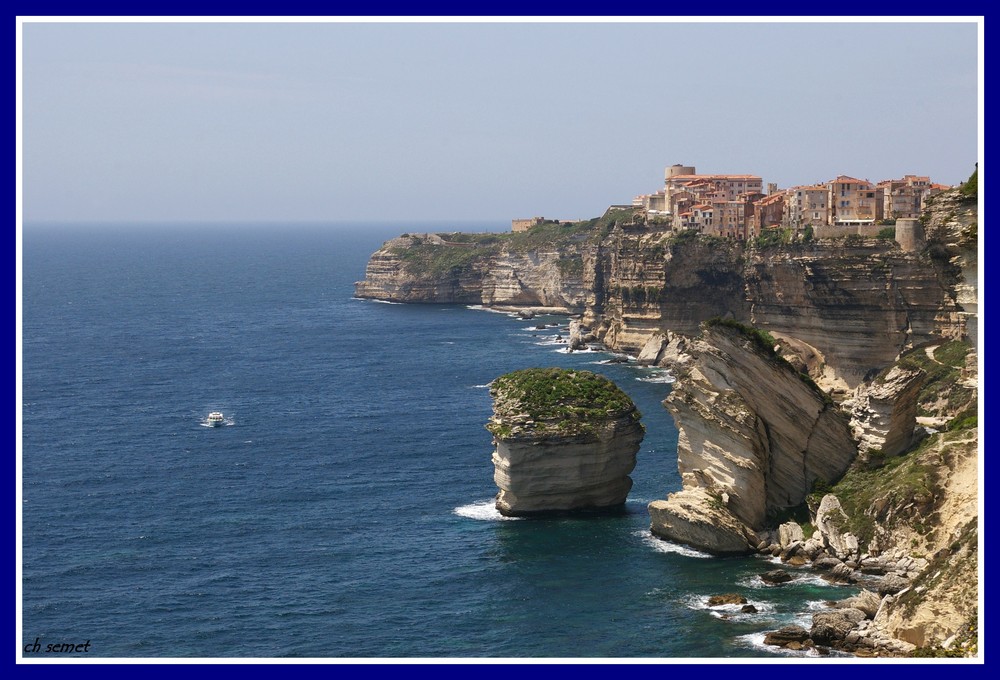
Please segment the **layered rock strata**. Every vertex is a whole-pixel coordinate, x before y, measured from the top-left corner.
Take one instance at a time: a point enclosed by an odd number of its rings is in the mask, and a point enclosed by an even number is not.
[[[962,306],[975,308],[974,258],[966,245],[952,245],[941,254],[931,246],[919,252],[904,252],[895,241],[884,239],[825,240],[765,247],[739,242],[614,227],[606,233],[581,227],[548,241],[534,235],[465,235],[472,241],[452,241],[462,235],[413,234],[389,241],[370,258],[364,280],[356,284],[356,296],[406,302],[555,307],[583,315],[583,322],[610,349],[638,355],[653,337],[668,331],[695,336],[700,323],[713,317],[729,317],[767,329],[817,358],[814,376],[849,391],[894,360],[901,351],[937,337],[960,338],[975,320]],[[964,275],[962,302],[956,301],[955,286]],[[929,238],[942,230],[929,229]],[[966,244],[959,235],[953,243]]]
[[[496,508],[505,516],[527,516],[571,511],[612,509],[622,506],[632,485],[630,476],[644,433],[640,414],[630,399],[608,379],[589,372],[558,369],[527,369],[502,376],[492,383],[493,416],[487,426],[494,436],[495,449],[492,458],[495,468],[494,478],[499,490]]]
[[[851,413],[851,427],[855,438],[859,444],[859,454],[865,461],[873,454],[883,458],[897,455],[909,448],[914,438],[917,410],[917,396],[922,386],[923,371],[918,368],[908,368],[896,365],[871,383],[859,386],[850,400],[841,405]]]
[[[818,479],[828,483],[839,478],[857,454],[845,418],[819,390],[767,346],[763,335],[736,324],[708,325],[700,337],[686,345],[692,362],[680,375],[665,403],[679,430],[678,465],[684,489],[649,505],[652,533],[721,555],[755,550],[760,540],[755,532],[766,527],[769,514],[801,504]]]
[[[594,259],[593,248],[583,243],[564,244],[560,247],[516,248],[493,242],[489,234],[479,234],[476,241],[448,241],[463,235],[433,234],[408,234],[386,242],[369,259],[363,280],[355,284],[356,297],[411,303],[454,303],[522,307],[542,307],[581,312],[591,302]],[[585,274],[588,270],[592,273],[589,282]]]

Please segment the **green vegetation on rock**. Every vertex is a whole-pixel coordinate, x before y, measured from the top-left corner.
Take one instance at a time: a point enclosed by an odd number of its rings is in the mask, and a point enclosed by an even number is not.
[[[623,209],[610,211],[604,216],[584,221],[569,223],[546,221],[522,232],[497,232],[475,233],[454,232],[431,235],[403,234],[410,243],[394,245],[389,251],[401,259],[404,268],[410,275],[437,277],[460,275],[478,263],[485,263],[502,252],[522,253],[552,251],[559,251],[561,255],[558,264],[562,276],[582,276],[583,270],[581,248],[598,243],[607,236],[615,225],[633,224],[636,211]]]
[[[443,245],[425,242],[415,242],[407,247],[398,247],[393,249],[394,254],[400,257],[404,267],[409,273],[416,275],[443,276],[449,274],[457,275],[469,267],[478,259],[493,252],[491,246],[479,247],[468,247]]]
[[[772,248],[792,243],[794,236],[794,231],[790,228],[770,228],[762,230],[760,234],[751,241],[757,249],[765,249]]]
[[[723,327],[736,330],[753,343],[756,348],[767,356],[784,365],[795,374],[801,381],[812,389],[823,401],[828,408],[834,405],[832,397],[825,391],[821,389],[809,375],[798,370],[776,351],[777,340],[767,331],[753,327],[730,318],[715,317],[704,322],[705,327]]]
[[[960,185],[959,191],[962,196],[968,198],[978,198],[978,162],[976,168],[968,180]]]
[[[724,327],[733,329],[738,331],[745,337],[753,342],[755,346],[767,355],[773,357],[778,357],[777,353],[775,349],[777,342],[775,338],[767,331],[750,326],[730,318],[713,317],[705,322],[705,326],[710,328],[715,327]]]
[[[926,347],[919,347],[904,353],[898,363],[903,367],[912,369],[917,368],[921,369],[926,373],[918,399],[918,415],[927,416],[949,417],[954,420],[948,427],[955,425],[954,419],[965,421],[962,427],[976,426],[975,420],[971,418],[976,415],[978,398],[975,388],[962,382],[962,371],[968,354],[971,350],[971,345],[963,341],[947,341],[936,347],[929,356]],[[891,367],[883,371],[875,378],[875,382],[882,382]]]
[[[531,368],[517,371],[500,376],[491,385],[490,393],[494,400],[494,419],[486,426],[498,439],[505,439],[521,433],[529,432],[534,436],[591,434],[610,420],[627,416],[636,422],[642,417],[630,398],[608,378],[588,371],[557,368]]]
[[[848,518],[842,530],[849,531],[857,537],[864,551],[874,536],[877,524],[891,529],[895,522],[904,521],[912,524],[921,533],[921,514],[928,514],[935,497],[934,473],[936,461],[934,453],[939,434],[925,440],[918,449],[907,454],[891,458],[878,468],[856,462],[831,489],[811,494],[807,501],[810,507],[817,508],[825,492],[833,493],[839,500]],[[880,456],[872,455],[876,461]]]

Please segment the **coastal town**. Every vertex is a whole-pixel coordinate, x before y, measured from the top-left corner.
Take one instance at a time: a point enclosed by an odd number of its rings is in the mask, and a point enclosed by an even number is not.
[[[893,226],[897,219],[917,219],[930,197],[952,187],[931,182],[928,176],[911,175],[877,182],[842,175],[823,183],[779,189],[776,183],[768,183],[765,193],[762,177],[750,174],[699,174],[694,166],[676,164],[665,168],[663,188],[653,193],[637,195],[630,205],[613,205],[609,209],[632,209],[641,213],[646,225],[676,232],[691,230],[711,236],[744,239],[756,237],[769,229],[792,229],[796,234],[809,233],[818,238],[854,234],[874,237],[881,229]],[[536,218],[512,220],[512,231],[525,231],[538,224],[555,221]]]

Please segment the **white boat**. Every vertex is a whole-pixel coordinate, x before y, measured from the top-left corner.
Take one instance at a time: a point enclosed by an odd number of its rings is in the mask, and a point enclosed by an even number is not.
[[[223,414],[220,412],[210,412],[207,418],[207,423],[209,426],[216,427],[222,426],[225,423]]]

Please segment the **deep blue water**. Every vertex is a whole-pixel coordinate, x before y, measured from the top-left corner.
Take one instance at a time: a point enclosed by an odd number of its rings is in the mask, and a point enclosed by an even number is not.
[[[565,320],[546,316],[530,322],[467,307],[391,305],[352,299],[353,282],[362,277],[367,257],[384,240],[410,227],[116,226],[35,226],[25,229],[23,264],[23,642],[92,642],[87,655],[103,657],[719,657],[770,655],[759,643],[763,632],[793,621],[808,624],[810,607],[851,594],[808,575],[782,588],[763,588],[755,575],[773,566],[763,559],[714,559],[649,537],[646,503],[679,488],[674,424],[660,403],[670,389],[648,369],[599,363],[606,353],[559,353],[551,334],[530,327]],[[636,400],[647,429],[625,515],[597,519],[501,520],[492,508],[491,436],[483,427],[491,411],[486,382],[516,368],[549,365],[585,367],[608,375]],[[703,607],[708,594],[743,592],[762,613],[726,617]],[[212,409],[226,413],[229,427],[205,428],[201,422]]]

